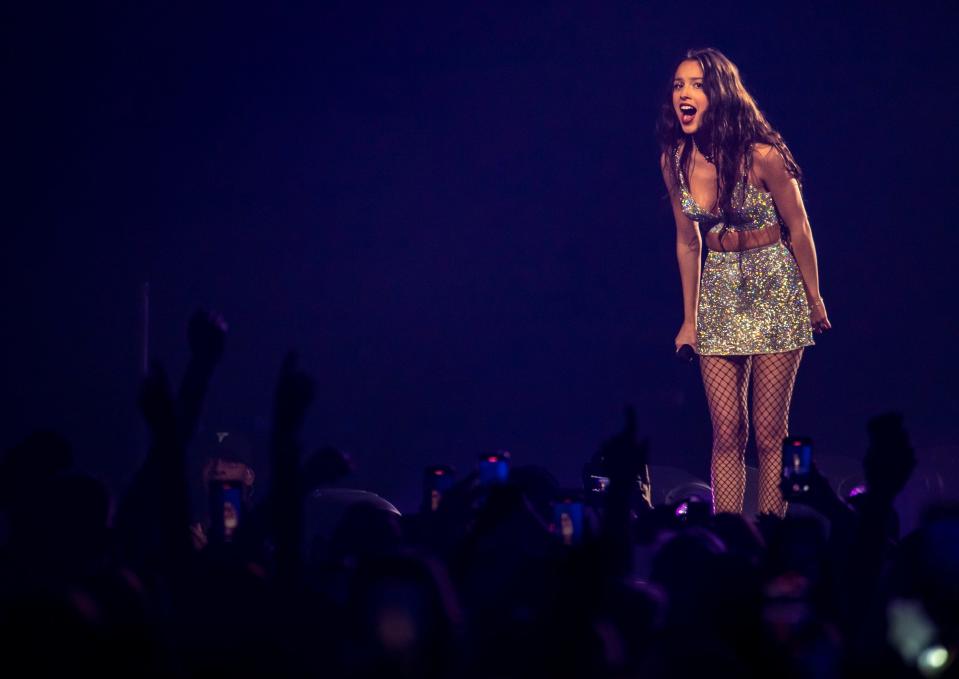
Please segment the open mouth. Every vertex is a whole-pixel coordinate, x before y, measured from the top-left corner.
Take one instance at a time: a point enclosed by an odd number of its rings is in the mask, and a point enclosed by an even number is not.
[[[680,119],[683,125],[689,125],[693,120],[697,111],[697,110],[694,106],[687,104],[683,104],[679,105]]]

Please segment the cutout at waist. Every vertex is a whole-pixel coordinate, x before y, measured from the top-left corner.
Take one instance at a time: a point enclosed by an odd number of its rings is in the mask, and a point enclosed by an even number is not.
[[[737,231],[729,230],[723,235],[721,243],[719,233],[708,231],[705,235],[704,241],[709,250],[720,252],[734,252],[743,251],[775,244],[780,241],[780,229],[766,227],[761,229],[745,231]]]

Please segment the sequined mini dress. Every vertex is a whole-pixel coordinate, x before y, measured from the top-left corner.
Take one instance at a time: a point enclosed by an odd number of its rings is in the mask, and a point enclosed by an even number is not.
[[[703,267],[698,305],[697,334],[697,350],[700,355],[748,355],[785,352],[814,344],[807,300],[799,268],[792,253],[781,240],[772,244],[736,252],[708,250]],[[733,191],[733,213],[728,232],[749,231],[780,227],[780,219],[771,195],[754,186],[743,176]],[[682,212],[689,218],[717,234],[722,232],[725,224],[722,217],[699,206],[692,197],[683,174],[679,171]],[[674,162],[679,163],[678,150]]]

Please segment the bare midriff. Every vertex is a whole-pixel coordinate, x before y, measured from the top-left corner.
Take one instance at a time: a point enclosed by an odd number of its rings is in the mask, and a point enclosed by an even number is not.
[[[743,231],[726,230],[722,237],[722,242],[720,243],[719,233],[708,231],[705,235],[705,243],[708,249],[716,251],[742,251],[765,246],[773,244],[780,240],[780,230],[776,225],[758,229]]]

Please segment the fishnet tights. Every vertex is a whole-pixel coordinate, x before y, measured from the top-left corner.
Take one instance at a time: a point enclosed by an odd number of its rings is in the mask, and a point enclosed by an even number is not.
[[[759,464],[758,502],[760,513],[768,512],[783,516],[786,508],[778,486],[781,472],[781,441],[788,433],[788,413],[797,371],[803,352],[801,348],[790,352],[744,356],[701,356],[700,365],[713,428],[711,470],[714,512],[742,512],[746,478],[744,459],[749,430],[747,394],[751,377],[752,383],[752,421]]]

